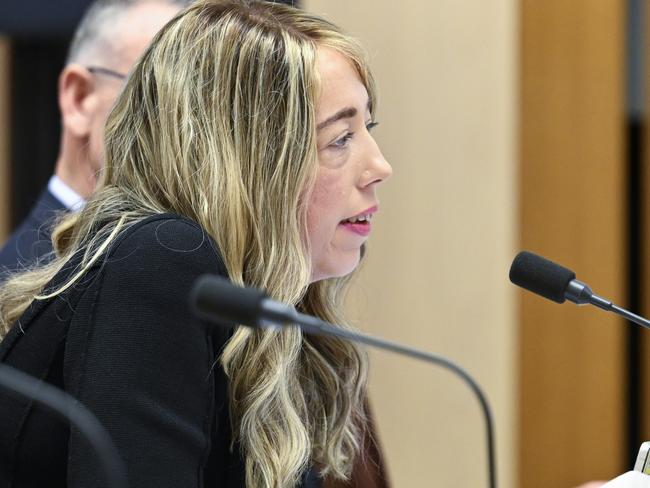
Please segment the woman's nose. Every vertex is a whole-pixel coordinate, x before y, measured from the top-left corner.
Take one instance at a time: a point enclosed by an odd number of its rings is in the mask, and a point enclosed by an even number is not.
[[[363,175],[363,187],[377,183],[381,183],[391,177],[393,171],[391,166],[384,157],[376,142],[371,140],[366,168]]]

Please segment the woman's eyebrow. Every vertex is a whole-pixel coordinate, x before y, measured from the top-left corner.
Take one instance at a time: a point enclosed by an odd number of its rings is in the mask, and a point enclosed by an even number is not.
[[[342,119],[355,117],[357,113],[357,109],[352,107],[348,107],[339,111],[335,114],[328,118],[324,121],[319,123],[315,129],[320,130]]]
[[[342,119],[354,117],[357,113],[357,109],[353,107],[347,107],[342,109],[335,114],[323,121],[317,124],[316,131],[320,130]],[[366,110],[370,110],[371,105],[371,101],[369,98],[366,105]]]

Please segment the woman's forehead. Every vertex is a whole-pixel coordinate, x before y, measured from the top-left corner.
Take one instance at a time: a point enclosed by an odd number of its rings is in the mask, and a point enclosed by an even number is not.
[[[354,63],[347,57],[341,53],[331,48],[321,47],[317,50],[316,67],[319,73],[320,83],[320,94],[317,106],[318,123],[322,123],[327,118],[346,108],[352,108],[363,115],[368,112],[369,95]]]

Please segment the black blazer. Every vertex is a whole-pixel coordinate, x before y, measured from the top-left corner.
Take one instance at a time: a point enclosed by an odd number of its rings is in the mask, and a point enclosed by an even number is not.
[[[203,273],[227,274],[215,244],[196,223],[173,215],[159,215],[145,219],[121,234],[108,254],[67,291],[53,299],[34,302],[0,345],[0,360],[66,390],[87,406],[107,428],[127,465],[130,488],[244,487],[244,463],[236,448],[232,453],[227,382],[217,357],[230,334],[226,329],[209,325],[191,316],[187,298],[194,280]],[[0,488],[62,487],[89,488],[106,486],[95,456],[80,434],[30,402],[0,391]],[[313,469],[306,473],[301,487],[321,487],[321,482]],[[75,271],[74,258],[52,283],[55,287]]]
[[[34,263],[39,259],[52,252],[51,234],[52,228],[56,215],[67,209],[46,187],[29,214],[9,238],[0,251],[0,277],[4,273],[13,271]]]

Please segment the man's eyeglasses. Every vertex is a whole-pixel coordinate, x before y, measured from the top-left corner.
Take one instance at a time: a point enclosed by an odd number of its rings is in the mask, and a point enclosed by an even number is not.
[[[92,66],[86,68],[89,72],[94,74],[107,76],[122,80],[126,79],[128,75],[114,71],[107,68]]]

